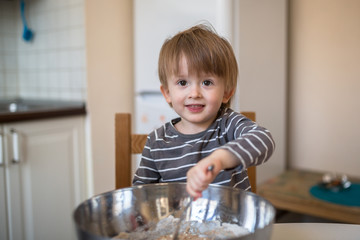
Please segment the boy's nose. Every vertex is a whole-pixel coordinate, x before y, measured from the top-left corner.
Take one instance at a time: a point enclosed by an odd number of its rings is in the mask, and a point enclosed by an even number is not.
[[[200,87],[196,85],[193,85],[191,88],[190,97],[193,98],[197,98],[201,97],[201,94]]]

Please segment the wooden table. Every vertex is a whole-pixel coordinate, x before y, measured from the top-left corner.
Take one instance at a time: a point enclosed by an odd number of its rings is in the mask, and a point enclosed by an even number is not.
[[[270,201],[277,209],[315,216],[342,222],[360,224],[360,207],[350,207],[338,204],[335,204],[320,200],[312,196],[309,192],[310,188],[321,181],[323,173],[305,171],[301,170],[288,170],[276,177],[258,186],[257,193],[259,195]],[[350,181],[356,182],[360,182],[359,180],[350,178]]]

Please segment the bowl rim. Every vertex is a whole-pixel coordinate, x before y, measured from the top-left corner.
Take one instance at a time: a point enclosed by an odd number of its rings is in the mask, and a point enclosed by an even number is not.
[[[99,198],[103,198],[109,195],[113,195],[119,192],[131,191],[132,190],[137,189],[150,188],[156,186],[163,186],[165,187],[171,185],[178,185],[184,187],[186,186],[186,182],[171,182],[167,183],[154,183],[138,185],[112,190],[97,194],[79,203],[73,212],[73,218],[76,223],[76,214],[81,207],[87,203],[95,200]],[[209,184],[209,188],[226,189],[224,190],[238,192],[239,194],[243,193],[253,197],[255,197],[266,203],[272,209],[274,213],[274,218],[276,214],[276,210],[274,206],[270,201],[263,197],[255,193],[238,188],[233,187],[214,184]],[[209,189],[204,190],[205,191]]]

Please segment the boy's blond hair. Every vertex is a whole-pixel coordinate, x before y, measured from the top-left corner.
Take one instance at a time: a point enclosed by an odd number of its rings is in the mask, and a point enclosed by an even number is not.
[[[193,74],[198,74],[202,73],[209,74],[214,74],[225,82],[225,91],[230,92],[236,89],[238,71],[237,62],[232,48],[229,42],[215,33],[210,27],[201,24],[179,33],[165,41],[160,51],[158,66],[158,72],[160,81],[163,87],[168,88],[167,79],[172,75],[177,75],[180,69],[179,64],[182,56],[186,57],[189,72]],[[228,102],[224,107],[229,107],[231,99]]]

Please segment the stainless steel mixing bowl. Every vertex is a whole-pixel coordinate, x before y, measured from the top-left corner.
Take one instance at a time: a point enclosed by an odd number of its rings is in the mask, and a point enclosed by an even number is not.
[[[147,224],[157,222],[171,215],[179,219],[184,207],[190,198],[186,191],[186,183],[159,183],[120,189],[98,195],[83,202],[75,210],[73,216],[76,227],[77,235],[79,240],[91,239],[92,240],[101,240],[110,239],[122,232],[131,232],[139,228],[144,228]],[[219,221],[222,223],[236,224],[249,230],[250,234],[236,239],[270,239],[275,213],[274,207],[266,200],[255,194],[241,190],[228,187],[211,185],[207,190],[203,192],[203,197],[193,201],[191,206],[186,213],[186,221]]]

